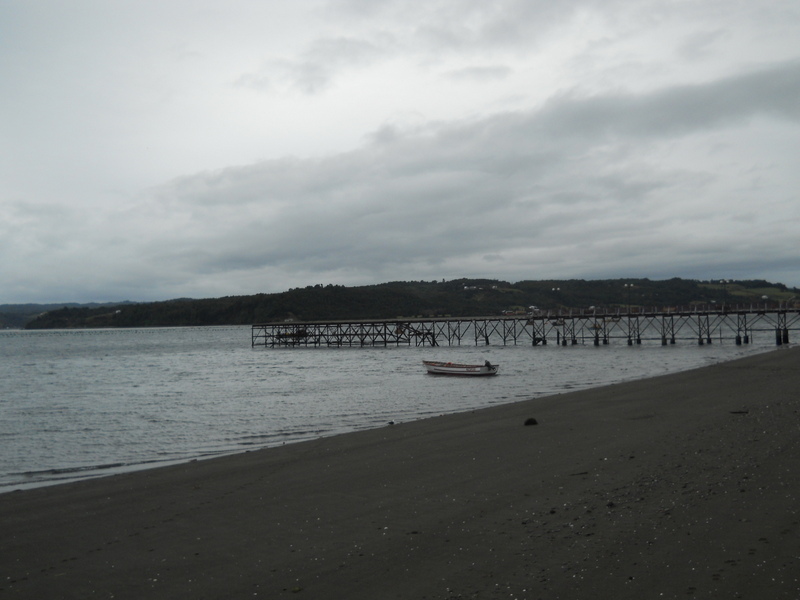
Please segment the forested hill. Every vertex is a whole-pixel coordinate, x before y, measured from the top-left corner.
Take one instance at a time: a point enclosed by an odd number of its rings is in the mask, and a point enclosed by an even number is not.
[[[21,304],[0,304],[0,329],[17,329],[22,328],[38,316],[50,311],[68,308],[98,309],[102,312],[107,312],[109,307],[120,307],[132,304],[127,302],[82,304],[76,303],[62,303],[40,304],[33,303]]]
[[[526,312],[531,305],[542,309],[634,306],[649,307],[688,306],[692,304],[728,304],[766,302],[794,303],[800,296],[798,289],[762,281],[698,281],[676,279],[657,281],[642,279],[539,281],[523,281],[512,284],[504,281],[465,279],[436,282],[397,282],[358,287],[319,285],[293,289],[282,293],[235,296],[212,299],[179,299],[160,302],[111,305],[66,306],[41,312],[24,325],[29,329],[62,328],[181,326],[248,324],[293,320],[304,321],[376,319],[446,316],[489,316],[512,312]],[[0,306],[0,323],[4,307]]]

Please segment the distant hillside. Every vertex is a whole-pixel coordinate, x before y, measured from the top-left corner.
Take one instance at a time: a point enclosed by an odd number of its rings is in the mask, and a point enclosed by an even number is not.
[[[798,289],[762,281],[703,282],[677,279],[658,281],[646,279],[537,281],[508,282],[484,279],[465,279],[437,282],[395,282],[359,287],[320,285],[292,289],[282,293],[224,297],[215,299],[179,299],[161,302],[106,305],[57,306],[43,311],[25,324],[28,329],[61,328],[184,326],[247,324],[291,320],[306,321],[374,319],[444,316],[488,316],[527,311],[531,305],[542,309],[634,306],[651,307],[687,307],[693,304],[726,304],[766,302],[794,303],[800,296]]]
[[[127,301],[125,302],[100,304],[102,303],[92,303],[88,304],[70,303],[36,304],[32,303],[26,304],[6,304],[0,305],[0,329],[17,328],[23,328],[30,322],[40,315],[55,310],[65,308],[89,308],[114,307],[133,304]]]

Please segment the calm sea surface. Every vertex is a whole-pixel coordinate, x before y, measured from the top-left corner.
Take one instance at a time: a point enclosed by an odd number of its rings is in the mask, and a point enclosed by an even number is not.
[[[0,492],[276,445],[443,414],[689,369],[775,348],[767,333],[747,346],[736,347],[732,341],[700,346],[686,342],[664,347],[654,342],[632,347],[619,343],[603,346],[488,346],[312,349],[300,348],[278,349],[250,348],[250,327],[216,327],[119,330],[0,331]],[[500,375],[490,378],[451,378],[426,375],[421,365],[422,359],[500,363]]]

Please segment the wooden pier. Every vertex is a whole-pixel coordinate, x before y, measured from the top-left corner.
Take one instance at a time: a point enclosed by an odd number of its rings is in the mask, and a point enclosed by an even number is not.
[[[552,343],[564,346],[582,344],[606,345],[615,342],[640,345],[643,341],[655,341],[665,345],[685,341],[702,345],[727,340],[738,345],[751,343],[755,334],[773,336],[776,345],[789,344],[789,332],[800,330],[800,308],[750,308],[703,309],[696,307],[687,310],[671,309],[651,310],[637,309],[608,311],[600,309],[559,311],[539,311],[531,314],[495,317],[455,317],[352,321],[264,323],[252,325],[252,346],[277,347],[449,346],[472,345],[544,345]]]

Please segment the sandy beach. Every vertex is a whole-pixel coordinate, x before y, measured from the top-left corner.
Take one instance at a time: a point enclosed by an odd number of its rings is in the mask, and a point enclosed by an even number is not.
[[[800,348],[782,348],[764,354],[681,373],[381,428],[210,460],[0,495],[0,597],[34,599],[264,598],[365,599],[800,598],[800,411]]]

